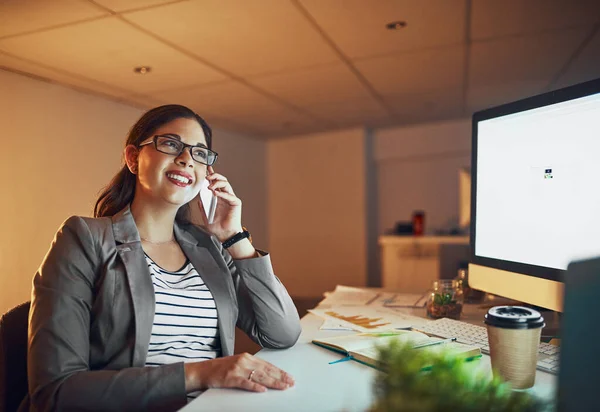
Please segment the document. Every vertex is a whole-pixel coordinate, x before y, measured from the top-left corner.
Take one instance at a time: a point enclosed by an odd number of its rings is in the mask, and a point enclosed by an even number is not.
[[[321,325],[319,329],[322,330],[347,330],[351,331],[353,329],[350,327],[341,325],[337,320],[327,319],[325,319]]]
[[[325,299],[320,302],[318,306],[338,306],[343,305],[356,306],[365,305],[378,296],[378,293],[364,289],[339,285],[337,285],[335,290],[330,292],[325,293]]]
[[[386,308],[365,306],[336,306],[323,308],[319,307],[307,311],[326,320],[329,320],[347,328],[360,332],[376,332],[387,331],[397,329],[405,329],[425,323],[427,320],[420,318],[402,314]]]
[[[425,307],[429,293],[421,294],[410,294],[398,293],[381,301],[382,305],[389,308],[421,308]]]
[[[412,294],[388,292],[377,291],[367,288],[360,288],[341,285],[337,285],[335,290],[330,292],[325,292],[325,299],[320,302],[318,307],[333,306],[357,306],[366,305],[370,306],[407,308],[414,307],[424,307],[427,300],[427,294]]]

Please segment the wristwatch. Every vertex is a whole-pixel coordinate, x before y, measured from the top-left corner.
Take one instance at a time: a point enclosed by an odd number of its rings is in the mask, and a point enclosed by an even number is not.
[[[224,242],[222,244],[223,248],[227,249],[239,241],[243,239],[248,238],[251,243],[252,239],[250,234],[246,227],[242,227],[243,231],[239,232],[228,239]]]

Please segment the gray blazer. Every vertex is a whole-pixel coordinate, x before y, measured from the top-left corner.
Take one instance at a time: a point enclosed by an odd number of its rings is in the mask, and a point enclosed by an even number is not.
[[[95,218],[71,217],[60,228],[48,253],[34,278],[29,325],[28,370],[29,396],[21,406],[21,410],[41,411],[58,410],[173,410],[186,405],[185,379],[183,363],[144,368],[154,318],[155,296],[136,225],[128,207],[111,218]],[[197,226],[175,226],[175,237],[187,257],[198,271],[213,294],[216,303],[222,355],[232,355],[234,348],[234,329],[236,324],[262,347],[279,349],[295,345],[301,330],[297,310],[283,285],[273,273],[269,255],[253,259],[233,260],[217,239]]]

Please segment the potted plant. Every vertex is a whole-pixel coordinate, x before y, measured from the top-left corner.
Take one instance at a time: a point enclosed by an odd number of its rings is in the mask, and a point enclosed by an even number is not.
[[[473,373],[473,366],[458,355],[442,351],[412,350],[412,345],[393,342],[388,346],[379,348],[379,361],[386,372],[378,375],[375,384],[375,402],[369,411],[374,412],[430,411],[473,412],[478,411],[503,412],[540,412],[549,410],[549,403],[536,398],[526,392],[513,391],[508,383],[497,377],[491,378],[480,373]]]

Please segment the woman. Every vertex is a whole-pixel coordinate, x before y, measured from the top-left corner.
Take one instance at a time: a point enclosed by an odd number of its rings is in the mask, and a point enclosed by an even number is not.
[[[60,228],[48,254],[34,278],[30,317],[28,363],[30,410],[173,410],[184,406],[189,397],[209,387],[239,388],[260,392],[268,389],[285,389],[294,384],[292,377],[267,362],[247,354],[233,356],[235,324],[261,346],[269,348],[286,348],[295,344],[300,333],[298,314],[285,288],[273,274],[269,256],[254,249],[241,224],[241,202],[224,176],[214,172],[212,167],[217,155],[212,150],[211,129],[200,116],[184,106],[168,105],[149,110],[131,129],[124,152],[126,164],[100,196],[95,207],[95,218],[70,217]],[[218,201],[214,221],[208,224],[198,193],[205,178]],[[190,203],[199,205],[204,219],[204,229],[189,223]]]

